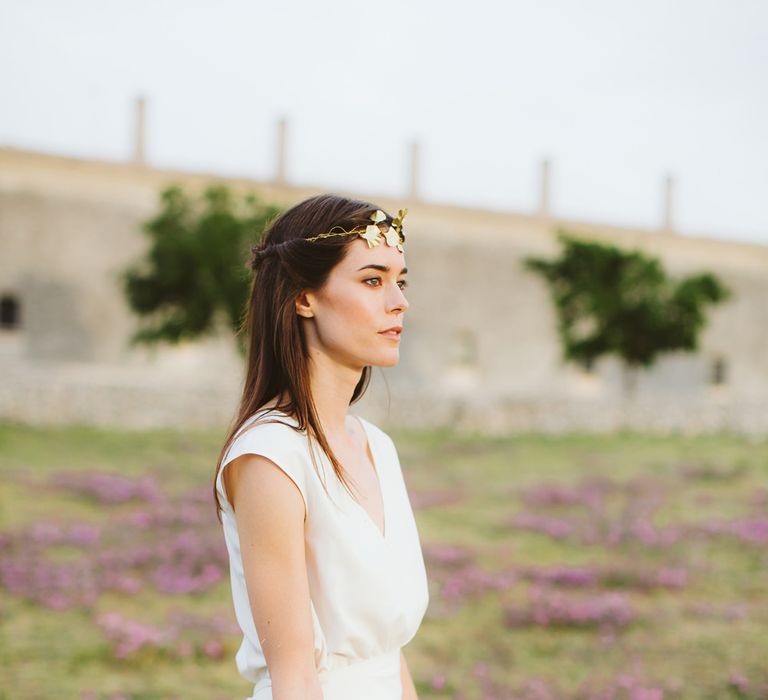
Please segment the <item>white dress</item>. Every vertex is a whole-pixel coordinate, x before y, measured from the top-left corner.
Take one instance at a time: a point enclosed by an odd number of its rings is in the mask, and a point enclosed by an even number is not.
[[[359,417],[366,434],[380,485],[384,509],[384,535],[363,507],[344,489],[326,455],[314,444],[316,460],[324,477],[328,495],[312,463],[306,431],[297,432],[295,419],[274,409],[254,426],[256,415],[250,418],[225,455],[215,484],[222,504],[223,529],[229,556],[232,594],[236,617],[244,636],[235,660],[239,673],[255,684],[250,700],[272,700],[271,681],[255,626],[247,594],[235,514],[227,497],[222,477],[226,465],[240,455],[251,453],[266,456],[296,483],[304,499],[307,512],[305,527],[306,559],[314,632],[314,658],[325,700],[401,700],[400,649],[416,635],[429,603],[428,583],[419,537],[395,445],[389,436],[375,425]]]

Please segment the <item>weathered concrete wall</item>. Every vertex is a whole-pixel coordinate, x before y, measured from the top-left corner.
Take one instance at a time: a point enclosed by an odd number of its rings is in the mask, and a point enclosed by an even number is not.
[[[411,285],[399,366],[374,372],[374,384],[358,409],[385,425],[460,425],[470,429],[507,430],[607,430],[622,427],[662,430],[706,431],[724,429],[755,433],[768,430],[768,247],[615,227],[359,195],[391,210],[409,205],[406,247]],[[37,422],[75,421],[135,425],[222,425],[234,412],[242,367],[231,338],[225,334],[202,343],[152,350],[127,346],[136,324],[119,291],[119,272],[140,256],[147,242],[139,226],[155,209],[160,188],[174,181],[199,189],[215,179],[287,206],[319,191],[147,169],[138,166],[82,161],[0,149],[0,294],[11,294],[21,302],[22,324],[18,331],[0,332],[0,365],[4,378],[0,394],[0,417]],[[669,355],[640,377],[632,400],[625,398],[620,364],[612,359],[601,360],[590,374],[561,362],[554,313],[545,284],[521,266],[526,255],[555,255],[557,227],[659,255],[673,275],[713,270],[734,290],[734,298],[713,310],[698,353]],[[725,362],[726,382],[715,386],[711,379],[715,362]]]

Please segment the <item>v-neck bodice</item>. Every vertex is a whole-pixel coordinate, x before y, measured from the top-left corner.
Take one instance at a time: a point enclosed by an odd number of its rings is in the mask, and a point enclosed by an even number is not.
[[[306,507],[305,540],[306,563],[314,631],[315,661],[321,679],[328,678],[329,700],[346,700],[346,696],[332,693],[334,671],[367,660],[395,658],[394,652],[411,640],[420,625],[429,603],[427,577],[417,528],[395,445],[384,431],[357,415],[366,436],[380,490],[384,525],[383,533],[365,508],[345,488],[332,469],[331,461],[313,441],[314,467],[307,431],[299,431],[297,421],[281,412],[273,411],[264,419],[281,421],[276,423],[249,420],[227,451],[215,483],[221,500],[224,533],[229,555],[232,590],[236,616],[243,632],[243,640],[235,660],[242,676],[256,683],[254,697],[271,683],[249,604],[235,515],[227,498],[222,476],[227,464],[242,454],[258,454],[266,457],[296,484]],[[349,696],[388,700],[398,695],[372,695],[363,681]],[[258,700],[267,700],[272,695],[258,694]]]
[[[370,452],[372,462],[371,465],[375,474],[375,479],[378,489],[378,495],[381,500],[383,527],[383,531],[378,525],[373,518],[370,513],[359,501],[352,499],[353,501],[361,510],[382,540],[386,541],[387,527],[387,499],[385,495],[383,479],[378,463],[377,455],[373,443],[373,439],[370,434],[363,421],[357,416],[355,416],[361,426],[366,439],[366,452]],[[368,461],[368,457],[366,453],[366,460]]]

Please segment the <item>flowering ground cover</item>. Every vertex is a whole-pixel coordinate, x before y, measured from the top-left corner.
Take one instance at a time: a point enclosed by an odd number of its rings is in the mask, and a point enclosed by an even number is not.
[[[532,435],[486,438],[449,432],[390,432],[398,447],[419,526],[430,580],[431,602],[418,636],[404,649],[421,698],[477,700],[635,700],[768,698],[768,443],[727,436],[694,438],[633,435],[548,437]],[[0,433],[0,700],[32,699],[117,700],[246,698],[251,687],[238,676],[233,660],[240,638],[231,607],[226,549],[212,503],[211,479],[220,433],[163,431],[121,432],[77,427],[44,429],[5,424]]]

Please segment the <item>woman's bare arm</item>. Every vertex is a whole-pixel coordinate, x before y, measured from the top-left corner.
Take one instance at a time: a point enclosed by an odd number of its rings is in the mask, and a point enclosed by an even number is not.
[[[263,456],[247,454],[233,460],[227,467],[224,476],[227,493],[235,511],[245,577],[251,610],[272,681],[272,697],[276,700],[322,700],[323,696],[314,662],[314,634],[305,557],[304,530],[305,506],[301,493],[295,483],[272,462]]]
[[[403,694],[402,696],[402,700],[418,700],[417,693],[404,655],[401,648],[400,656],[401,654],[401,677]]]

